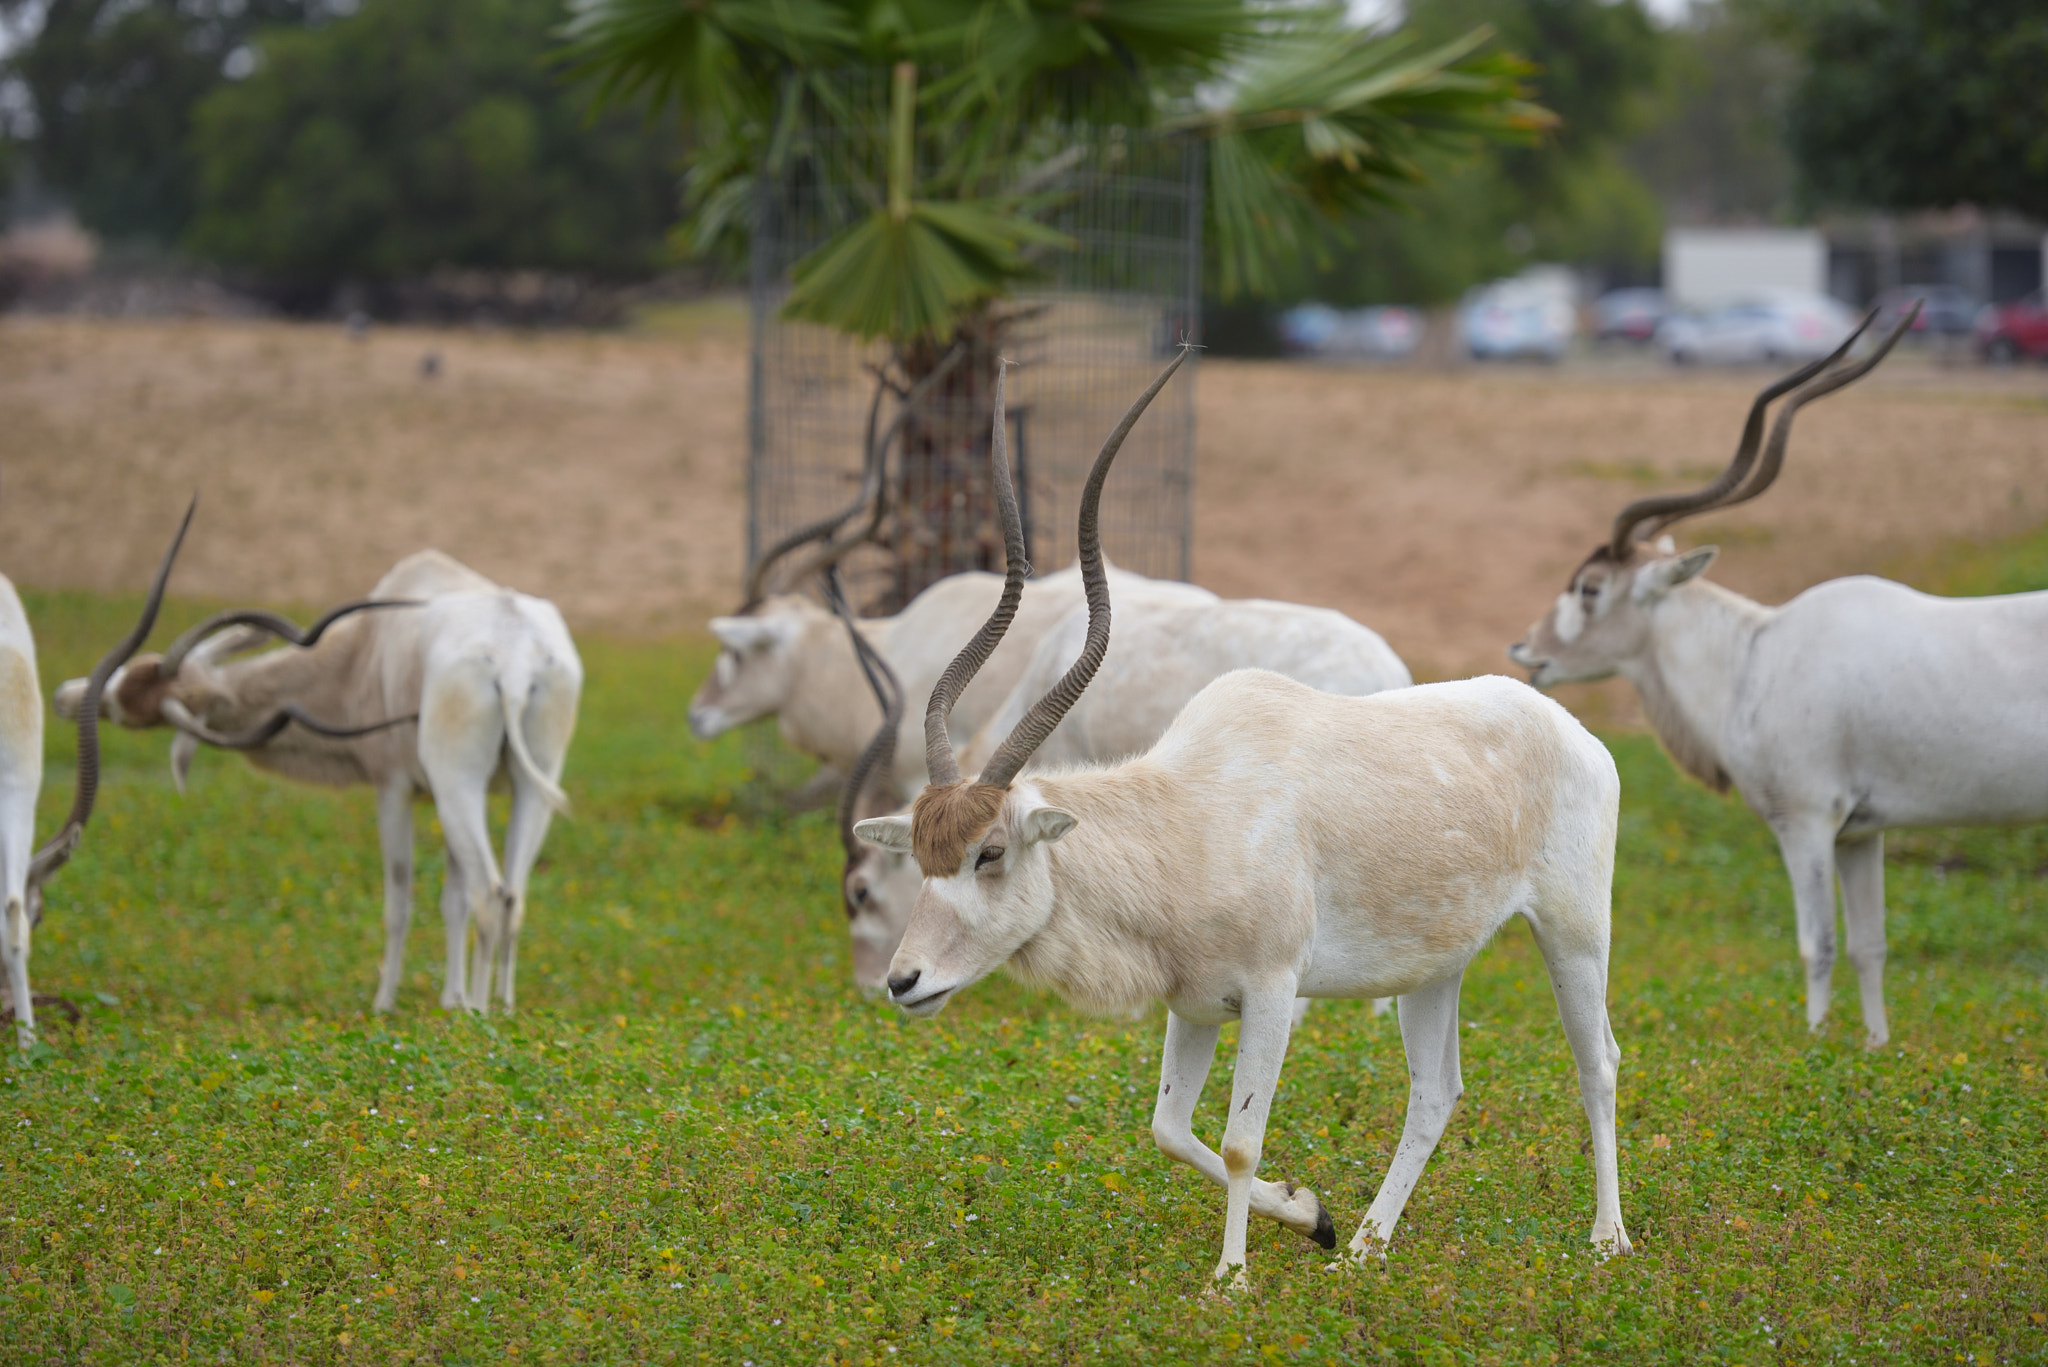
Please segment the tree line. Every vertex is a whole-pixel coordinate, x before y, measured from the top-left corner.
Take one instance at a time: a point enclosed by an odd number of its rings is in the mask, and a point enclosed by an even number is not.
[[[627,277],[649,274],[706,241],[678,225],[691,210],[687,177],[703,178],[711,112],[687,100],[597,99],[606,73],[576,64],[564,0],[0,0],[0,174],[58,197],[107,242],[146,244],[299,289],[412,276],[440,267],[548,269]],[[1210,261],[1210,293],[1432,303],[1535,260],[1595,264],[1618,280],[1652,268],[1666,215],[1781,221],[1830,205],[1906,209],[1968,203],[2048,216],[2048,11],[2035,0],[1725,0],[1695,4],[1683,24],[1660,29],[1634,0],[1410,0],[1399,22],[1425,52],[1482,28],[1492,33],[1483,51],[1518,61],[1525,98],[1556,117],[1540,135],[1414,149],[1408,171],[1282,226],[1293,236],[1256,280],[1219,255]],[[674,11],[748,11],[786,28],[834,8],[820,0],[779,0],[774,4],[667,4]],[[675,51],[672,93],[725,77]],[[1139,14],[1147,0],[1099,0],[1096,11]],[[1218,4],[1206,1],[1173,7],[1193,24]],[[853,14],[921,11],[907,4],[846,7]],[[594,7],[660,16],[655,2]]]

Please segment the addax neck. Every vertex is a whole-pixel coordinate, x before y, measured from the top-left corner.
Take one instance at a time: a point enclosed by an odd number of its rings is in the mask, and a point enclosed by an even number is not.
[[[1028,984],[1052,989],[1080,1009],[1102,1014],[1130,1014],[1175,992],[1176,927],[1161,909],[1175,883],[1200,863],[1184,832],[1160,821],[1159,813],[1176,810],[1166,790],[1172,782],[1141,760],[1109,770],[1078,773],[1045,780],[1038,786],[1045,801],[1078,817],[1077,827],[1050,850],[1053,906],[1045,926],[1011,957],[1011,973]]]
[[[1693,580],[1672,591],[1652,609],[1648,650],[1620,671],[1635,684],[1659,740],[1679,766],[1717,791],[1726,792],[1732,782],[1726,768],[1724,740],[1740,677],[1757,632],[1775,611],[1705,580]]]
[[[807,620],[795,660],[808,676],[795,681],[787,704],[778,713],[783,738],[798,749],[846,769],[856,762],[882,718],[841,620],[820,612]]]

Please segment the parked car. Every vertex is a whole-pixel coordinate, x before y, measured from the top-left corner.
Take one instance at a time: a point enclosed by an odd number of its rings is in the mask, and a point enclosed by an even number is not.
[[[1847,336],[1854,323],[1847,308],[1829,296],[1786,291],[1750,298],[1704,314],[1673,314],[1662,323],[1656,334],[1657,345],[1676,363],[1775,363],[1819,358],[1829,353]]]
[[[1578,325],[1568,277],[1561,272],[1538,270],[1521,276],[1495,281],[1472,291],[1460,308],[1458,321],[1461,341],[1473,359],[1499,359],[1527,357],[1550,361],[1560,360],[1569,348]]]
[[[1663,291],[1653,288],[1624,288],[1610,291],[1599,298],[1593,306],[1593,328],[1596,341],[1620,341],[1643,343],[1651,341],[1670,308]]]
[[[1975,319],[1974,332],[1977,349],[1987,360],[2010,363],[2022,356],[2048,357],[2048,289],[2007,304],[1987,306]]]
[[[1941,284],[1900,286],[1880,293],[1874,301],[1880,311],[1875,327],[1881,331],[1893,324],[1916,300],[1922,302],[1921,312],[1910,331],[1912,337],[1947,337],[1968,335],[1982,307],[1981,301],[1959,286]]]
[[[1282,344],[1288,351],[1319,356],[1397,359],[1413,355],[1424,331],[1422,318],[1416,311],[1396,305],[1343,310],[1320,304],[1304,304],[1283,312],[1279,325]]]

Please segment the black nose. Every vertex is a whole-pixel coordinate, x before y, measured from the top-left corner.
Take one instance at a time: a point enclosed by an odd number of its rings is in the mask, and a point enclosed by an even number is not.
[[[893,976],[888,979],[888,986],[891,996],[899,998],[914,988],[921,977],[921,969],[902,976]]]

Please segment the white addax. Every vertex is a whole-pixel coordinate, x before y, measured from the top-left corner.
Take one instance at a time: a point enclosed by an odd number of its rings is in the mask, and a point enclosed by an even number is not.
[[[1031,771],[1069,764],[1106,762],[1145,752],[1156,743],[1179,712],[1204,686],[1234,669],[1265,668],[1325,693],[1361,697],[1413,683],[1405,665],[1379,634],[1334,610],[1266,600],[1173,601],[1127,594],[1112,580],[1117,628],[1103,662],[1088,688],[1031,758]],[[844,887],[857,983],[866,990],[881,990],[922,878],[908,856],[866,845],[845,871]],[[962,772],[975,773],[1000,742],[1079,657],[1085,645],[1089,612],[1079,605],[1041,639],[1009,694],[961,753]],[[881,814],[896,804],[884,802],[861,815]]]
[[[95,805],[100,771],[96,711],[79,721],[75,788],[72,807],[57,836],[38,850],[33,847],[34,816],[43,768],[43,712],[33,636],[12,582],[0,575],[0,890],[4,890],[4,907],[0,907],[0,961],[4,961],[5,979],[0,988],[15,1021],[19,1048],[29,1050],[36,1040],[35,1004],[28,975],[33,929],[42,922],[44,884],[76,851]],[[132,656],[153,626],[172,565],[193,513],[189,509],[155,577],[138,625],[99,661],[80,694],[96,698],[114,672]],[[44,998],[70,1011],[76,1020],[77,1010],[62,998]]]
[[[723,649],[689,705],[689,727],[699,739],[709,739],[764,716],[775,715],[788,744],[846,772],[868,744],[881,715],[842,619],[806,597],[776,594],[740,614],[712,619],[709,626]],[[948,576],[926,589],[894,616],[859,620],[857,629],[912,696],[923,696],[937,679],[957,641],[988,615],[1002,593],[1003,577],[991,573],[969,572]],[[966,737],[1001,704],[1008,689],[1029,664],[1036,641],[1082,603],[1081,573],[1071,567],[1027,584],[1008,640],[962,699],[955,723]],[[919,734],[909,730],[896,748],[887,783],[906,802],[926,780]],[[1214,603],[1215,595],[1189,585],[1111,571],[1119,592],[1181,602]]]
[[[1161,1147],[1228,1192],[1219,1277],[1243,1272],[1247,1217],[1253,1210],[1334,1247],[1334,1224],[1314,1192],[1256,1177],[1268,1115],[1277,1091],[1295,997],[1397,996],[1412,1082],[1406,1123],[1391,1168],[1350,1246],[1360,1256],[1385,1246],[1460,1093],[1457,997],[1464,967],[1510,916],[1527,917],[1550,970],[1591,1126],[1596,1190],[1593,1242],[1611,1252],[1629,1251],[1618,1199],[1614,1122],[1618,1054],[1604,1003],[1619,782],[1610,756],[1560,707],[1522,684],[1496,677],[1340,699],[1261,670],[1230,673],[1201,691],[1148,754],[1121,764],[1013,779],[1083,690],[1109,644],[1109,595],[1098,564],[1097,510],[1103,479],[1126,431],[1174,369],[1169,365],[1109,438],[1083,493],[1079,541],[1093,619],[1084,655],[993,754],[977,782],[962,782],[946,736],[945,711],[1000,634],[992,619],[943,676],[926,711],[929,787],[910,816],[863,821],[861,837],[915,854],[926,878],[888,981],[893,1000],[915,1016],[935,1015],[956,993],[1001,966],[1088,1009],[1123,1012],[1162,999],[1170,1010],[1152,1133]],[[1221,1154],[1196,1139],[1190,1124],[1224,1020],[1242,1021]],[[1021,557],[1021,532],[999,435],[995,480],[1013,566]]]
[[[2048,820],[2048,592],[1961,600],[1932,597],[1881,579],[1861,576],[1822,583],[1778,608],[1765,607],[1699,578],[1717,553],[1712,545],[1677,553],[1668,537],[1640,543],[1680,517],[1753,499],[1776,478],[1796,408],[1868,372],[1897,339],[1896,329],[1869,358],[1832,370],[1842,351],[1766,389],[1756,400],[1734,461],[1715,483],[1699,493],[1638,501],[1617,517],[1613,539],[1584,562],[1549,612],[1509,652],[1539,687],[1621,674],[1635,685],[1657,734],[1676,763],[1718,791],[1733,786],[1774,831],[1792,882],[1810,1025],[1818,1029],[1830,1008],[1838,880],[1848,957],[1858,976],[1867,1045],[1882,1046],[1890,1036],[1882,984],[1886,953],[1882,832],[1889,827],[2008,824]],[[1757,460],[1766,404],[1790,389],[1788,397]]]
[[[569,632],[553,604],[499,586],[441,552],[428,550],[406,557],[377,584],[370,599],[335,609],[303,633],[282,617],[255,611],[221,613],[184,634],[162,656],[142,655],[115,675],[105,693],[104,715],[129,727],[174,726],[172,761],[179,784],[199,742],[240,750],[260,767],[307,782],[375,788],[385,877],[385,949],[374,1006],[382,1012],[395,1006],[412,906],[414,855],[412,804],[419,793],[432,796],[446,838],[448,861],[442,896],[447,961],[441,1006],[486,1009],[495,975],[501,1002],[510,1010],[528,878],[553,813],[567,806],[558,782],[576,719],[583,669]],[[512,797],[501,864],[493,850],[487,820],[487,790],[499,778],[509,780]],[[74,679],[57,692],[59,712],[76,715],[85,683]],[[246,657],[274,635],[291,647]],[[474,955],[465,972],[465,949],[474,924]]]

